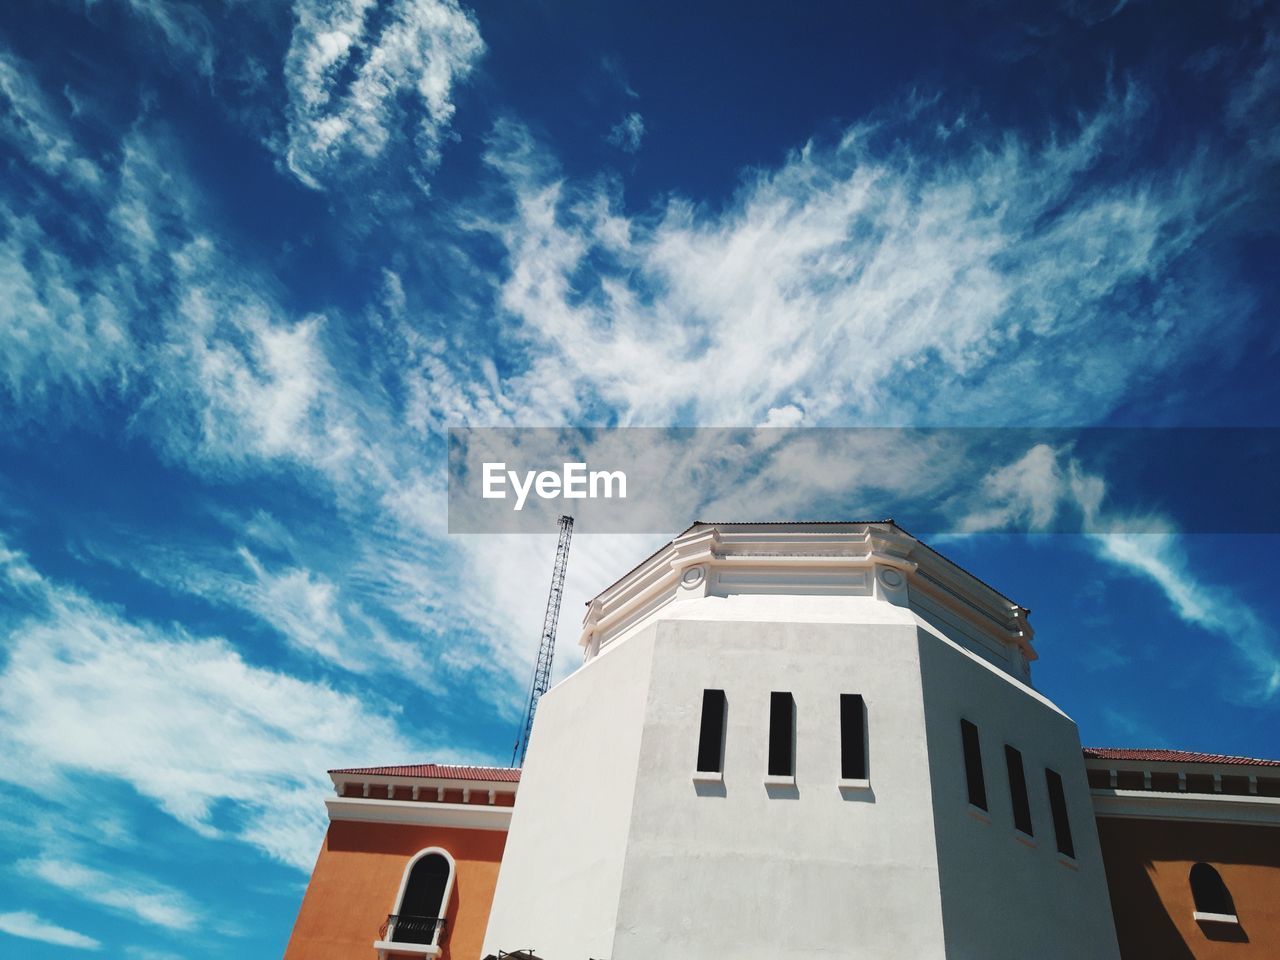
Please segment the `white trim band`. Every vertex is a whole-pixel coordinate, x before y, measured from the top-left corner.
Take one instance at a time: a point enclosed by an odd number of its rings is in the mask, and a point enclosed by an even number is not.
[[[347,821],[425,825],[473,829],[505,831],[509,829],[513,807],[385,800],[366,800],[358,798],[326,798],[325,802],[330,821]]]
[[[1099,817],[1134,818],[1161,820],[1182,820],[1227,823],[1247,823],[1280,827],[1280,798],[1243,795],[1178,793],[1095,788],[1091,791],[1095,815]]]

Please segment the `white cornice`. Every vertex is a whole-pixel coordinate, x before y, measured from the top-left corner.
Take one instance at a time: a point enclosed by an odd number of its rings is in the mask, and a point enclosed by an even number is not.
[[[513,807],[470,804],[460,804],[333,797],[325,800],[330,820],[436,826],[469,829],[507,831],[509,827]]]
[[[1280,826],[1280,798],[1218,794],[1200,794],[1096,788],[1091,791],[1095,815],[1100,817],[1233,823]]]
[[[621,626],[628,630],[677,592],[686,570],[702,566],[707,576],[735,569],[768,568],[781,571],[784,577],[796,574],[798,586],[805,572],[818,568],[845,570],[892,568],[900,571],[909,591],[927,597],[990,637],[1018,647],[1025,662],[1037,659],[1025,610],[891,523],[831,524],[707,524],[691,527],[589,602],[579,643],[591,653],[596,635],[606,639]],[[779,583],[777,592],[787,594],[787,585]]]

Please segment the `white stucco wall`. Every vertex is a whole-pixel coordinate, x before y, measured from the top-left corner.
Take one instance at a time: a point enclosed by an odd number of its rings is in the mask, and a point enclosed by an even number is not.
[[[1118,953],[1107,886],[1076,725],[1053,704],[927,626],[920,627],[919,641],[940,882],[948,960],[1080,960],[1112,960]],[[961,717],[975,723],[979,729],[989,814],[985,819],[969,808],[960,727]],[[1034,831],[1033,846],[1015,832],[1004,748],[1006,743],[1021,751]],[[1050,766],[1062,777],[1075,852],[1073,863],[1057,853],[1044,770]]]
[[[677,960],[834,957],[931,959],[1116,957],[1110,910],[1075,726],[1050,703],[1015,678],[1027,676],[1026,661],[1005,627],[976,606],[943,609],[933,582],[929,610],[913,610],[908,579],[877,565],[848,569],[777,556],[680,580],[673,594],[605,611],[587,665],[542,698],[485,939],[486,952],[528,947],[553,960]],[[843,693],[862,694],[867,707],[870,791],[840,790],[839,696]],[[790,691],[796,702],[796,784],[792,789],[765,786],[770,692]],[[728,727],[723,785],[694,782],[702,691],[710,687],[726,691]],[[958,722],[962,714],[980,725],[991,816],[975,820],[966,801]],[[1023,751],[1037,837],[1032,848],[1014,838],[1003,752],[1006,740]],[[1043,771],[1047,764],[1063,775],[1077,852],[1075,864],[1061,864],[1054,848]]]
[[[781,598],[769,605],[753,599],[753,615],[795,616],[800,622],[674,620],[658,624],[649,696],[614,949],[610,959],[693,958],[942,957],[942,931],[914,622],[909,613],[869,599],[844,605],[894,622],[863,624],[802,622],[809,604]],[[690,778],[695,762],[702,689],[724,688],[729,715],[723,791],[697,788]],[[842,794],[837,785],[840,774],[839,694],[862,693],[867,702],[870,790]],[[766,790],[769,696],[773,690],[792,692],[796,705],[796,789]]]
[[[639,760],[644,708],[648,693],[652,636],[638,636],[590,664],[549,690],[540,701],[493,901],[484,944],[485,954],[531,947],[543,958],[611,958],[624,855]]]

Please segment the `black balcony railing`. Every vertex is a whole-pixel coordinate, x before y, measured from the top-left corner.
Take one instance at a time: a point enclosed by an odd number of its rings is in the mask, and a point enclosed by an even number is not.
[[[380,930],[379,937],[381,941],[420,944],[430,944],[434,941],[437,929],[443,932],[444,918],[403,915],[389,915]]]

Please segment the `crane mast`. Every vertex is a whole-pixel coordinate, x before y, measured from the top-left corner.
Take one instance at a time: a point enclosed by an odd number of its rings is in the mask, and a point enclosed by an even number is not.
[[[559,535],[549,594],[531,688],[522,733],[514,746],[512,764],[523,765],[538,702],[549,686],[552,668],[556,635],[567,565],[567,561],[574,520],[571,516],[563,515],[558,518]]]

